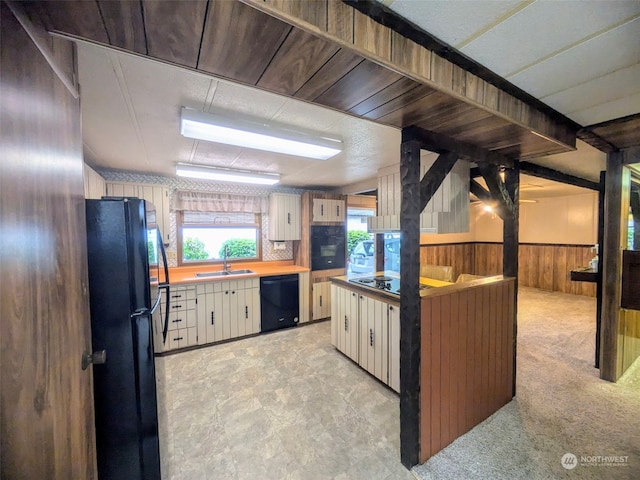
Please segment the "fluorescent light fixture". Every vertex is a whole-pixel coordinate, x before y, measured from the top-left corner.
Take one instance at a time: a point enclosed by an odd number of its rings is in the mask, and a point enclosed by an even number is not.
[[[181,134],[186,137],[261,150],[305,157],[322,160],[326,160],[338,154],[342,149],[342,141],[333,139],[314,136],[300,132],[279,128],[272,127],[258,122],[229,118],[216,114],[205,113],[183,107],[181,113]]]
[[[178,163],[176,166],[176,175],[185,177],[220,181],[266,185],[273,185],[279,182],[280,176],[276,174],[246,171],[211,167]]]

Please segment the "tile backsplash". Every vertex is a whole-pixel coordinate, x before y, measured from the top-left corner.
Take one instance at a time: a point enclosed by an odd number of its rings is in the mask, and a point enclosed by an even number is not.
[[[253,195],[267,197],[271,193],[279,193],[302,194],[305,190],[297,188],[285,187],[267,187],[256,185],[248,185],[228,184],[189,180],[189,179],[109,169],[95,169],[108,182],[119,182],[162,185],[169,189],[170,203],[175,190],[189,190],[193,191]],[[285,241],[285,250],[275,250],[273,241],[267,239],[269,217],[268,213],[262,213],[261,218],[261,231],[262,261],[293,260],[293,245],[291,241]],[[167,249],[168,263],[171,267],[177,266],[177,246],[176,242],[177,234],[176,217],[175,212],[170,211],[170,234],[171,242]]]

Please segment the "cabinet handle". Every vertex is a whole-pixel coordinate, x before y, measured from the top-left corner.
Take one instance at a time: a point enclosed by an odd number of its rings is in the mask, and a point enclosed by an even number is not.
[[[393,306],[390,305],[389,308],[389,310],[393,310]]]
[[[353,291],[352,296],[355,297],[356,295],[355,291],[354,293]]]
[[[183,337],[177,337],[173,339],[175,341],[179,341],[183,339]]]
[[[322,204],[321,203],[320,208],[321,216],[325,215],[324,214],[324,205]]]
[[[322,307],[322,295],[320,295],[319,298],[319,306]]]
[[[172,305],[171,309],[172,308],[176,309],[178,308],[182,308],[182,305]]]
[[[291,224],[291,214],[289,213],[287,213],[287,223],[290,224]]]
[[[344,323],[345,327],[345,331],[349,330],[348,329],[348,319],[346,315],[345,316],[345,321]]]
[[[228,295],[229,291],[225,291],[225,295]]]
[[[214,311],[212,311],[211,314],[211,325],[214,325],[215,315],[214,316]]]
[[[171,298],[182,298],[182,295],[172,295]]]
[[[245,306],[245,319],[248,319],[248,306]]]
[[[232,291],[232,294],[235,294],[235,291]]]
[[[373,347],[374,341],[374,336],[373,331],[374,330],[370,329],[370,346]]]
[[[340,217],[340,209],[339,205],[337,206],[336,207],[336,216],[339,217]]]
[[[178,323],[182,321],[182,319],[175,319],[177,320],[173,320],[172,323]]]

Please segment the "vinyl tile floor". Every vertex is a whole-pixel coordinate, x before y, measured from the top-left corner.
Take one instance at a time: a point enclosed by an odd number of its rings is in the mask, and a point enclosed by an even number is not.
[[[337,351],[330,343],[330,322],[326,321],[168,356],[156,358],[162,476],[164,480],[245,479],[261,480],[284,479],[399,480],[416,478],[399,461],[399,396]]]

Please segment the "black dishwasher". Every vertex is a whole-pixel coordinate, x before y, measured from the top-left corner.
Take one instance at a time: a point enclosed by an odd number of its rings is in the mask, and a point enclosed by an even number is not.
[[[298,274],[291,274],[289,275],[281,275],[261,277],[260,282],[261,326],[261,332],[266,332],[297,325],[299,318],[299,303]]]

